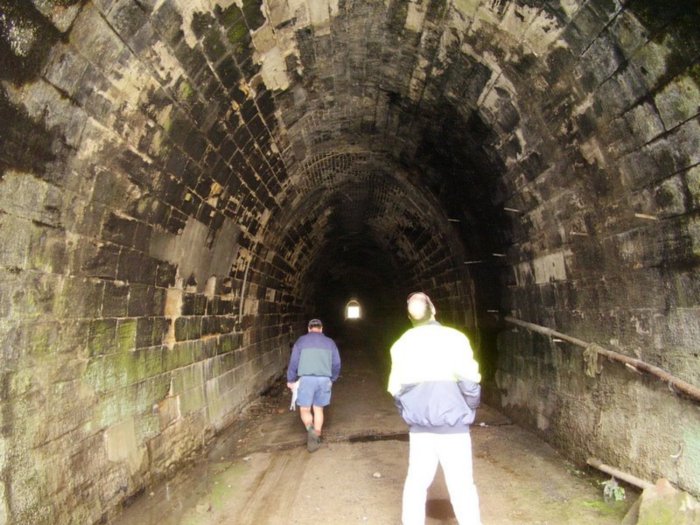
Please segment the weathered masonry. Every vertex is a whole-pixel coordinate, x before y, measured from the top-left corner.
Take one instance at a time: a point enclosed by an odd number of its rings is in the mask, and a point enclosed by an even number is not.
[[[29,524],[94,523],[108,519],[120,503],[187,461],[285,368],[289,345],[310,314],[340,312],[350,298],[360,298],[367,315],[387,323],[400,313],[407,292],[420,288],[432,294],[444,321],[468,329],[481,360],[489,401],[578,461],[591,455],[648,480],[664,477],[689,492],[700,494],[700,409],[698,403],[669,383],[596,354],[599,347],[657,366],[690,385],[700,385],[700,11],[697,0],[31,0],[0,0],[0,522]],[[592,344],[586,351],[560,338],[542,335],[514,321],[528,322]]]

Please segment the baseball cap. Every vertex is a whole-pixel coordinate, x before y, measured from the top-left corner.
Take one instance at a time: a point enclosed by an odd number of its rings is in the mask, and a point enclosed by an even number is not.
[[[308,328],[322,328],[323,325],[320,319],[315,318],[310,320],[308,324]]]

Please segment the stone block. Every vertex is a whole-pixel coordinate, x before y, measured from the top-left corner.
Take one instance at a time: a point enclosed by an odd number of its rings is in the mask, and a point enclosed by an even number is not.
[[[607,34],[604,33],[597,38],[585,52],[579,66],[592,75],[595,80],[595,85],[591,86],[590,91],[594,91],[595,87],[613,75],[625,60],[624,55]]]
[[[629,10],[623,10],[611,23],[609,27],[609,31],[614,38],[616,45],[620,47],[626,57],[631,57],[637,49],[646,43],[648,35],[648,31],[638,18],[633,15]]]
[[[161,373],[152,376],[129,387],[127,391],[116,394],[128,399],[129,409],[129,413],[144,416],[153,416],[157,415],[157,406],[159,402],[168,397],[171,377],[169,373]],[[151,431],[139,429],[137,432],[140,437],[143,437]]]
[[[129,317],[139,317],[156,314],[160,314],[161,310],[156,308],[156,289],[151,286],[140,284],[131,284],[129,287],[129,296],[127,309]]]
[[[135,349],[136,339],[137,323],[135,319],[119,319],[117,324],[116,339],[117,350],[120,352],[126,352]]]
[[[692,167],[700,163],[700,120],[696,118],[688,121],[680,125],[671,132],[666,138],[668,143],[659,142],[659,148],[654,150],[668,149],[668,153],[659,151],[660,155],[666,158],[670,155],[672,161],[672,170],[669,174]]]
[[[61,227],[61,210],[63,198],[57,186],[55,186],[30,175],[11,171],[3,175],[3,183],[0,187],[0,206],[5,210],[19,217],[52,227]]]
[[[167,427],[148,441],[149,455],[151,459],[151,472],[157,476],[173,475],[181,463],[191,458],[192,454],[201,446],[206,426],[205,419],[201,413],[194,413],[182,418]]]
[[[176,341],[180,341],[193,340],[201,338],[202,330],[201,319],[197,317],[180,317],[175,320],[175,335]]]
[[[118,59],[124,50],[124,44],[104,20],[96,8],[92,6],[91,8],[81,10],[80,14],[75,20],[70,36],[77,41],[81,42],[81,49],[84,55],[94,64],[103,64],[110,65],[118,63]]]
[[[645,489],[637,501],[630,509],[623,520],[621,525],[654,525],[664,523],[682,525],[692,525],[700,523],[700,502],[687,493],[675,488],[664,478],[658,480],[654,486]]]
[[[643,99],[647,94],[647,88],[642,77],[641,77],[636,69],[629,67],[622,66],[613,76],[609,78],[600,86],[596,99],[605,113],[614,116],[621,115]]]
[[[146,14],[138,3],[135,3],[131,0],[115,0],[109,8],[106,18],[114,29],[124,40],[129,41],[142,27],[147,22],[147,18]]]
[[[116,244],[129,247],[133,247],[134,237],[138,223],[131,218],[120,215],[113,212],[106,217],[102,228],[102,238]]]
[[[66,268],[68,265],[68,250],[63,232],[58,231],[54,228],[48,228],[43,225],[34,223],[32,226],[31,233],[32,238],[27,261],[28,268],[42,272],[59,274],[66,273]]]
[[[228,51],[225,46],[218,29],[219,28],[215,26],[205,34],[203,41],[203,48],[206,58],[213,64],[219,63],[226,56]]]
[[[194,350],[195,343],[187,341],[188,342],[177,343],[170,349],[163,354],[163,368],[165,371],[177,369],[192,365],[195,361]]]
[[[185,417],[190,416],[206,409],[207,404],[206,399],[206,395],[204,389],[204,385],[202,383],[196,387],[187,390],[179,394],[180,400],[180,406],[181,414]]]
[[[666,216],[673,216],[682,214],[686,212],[686,188],[682,177],[679,175],[663,181],[659,186],[654,188],[654,199],[658,212],[661,217]]]
[[[197,130],[188,134],[182,146],[184,150],[193,160],[197,162],[201,160],[207,148],[207,142],[205,137]]]
[[[675,78],[654,96],[654,101],[666,129],[669,130],[674,128],[689,119],[697,115],[700,107],[700,88],[696,79],[692,78],[690,74],[686,74]]]
[[[118,348],[116,344],[117,324],[117,319],[97,319],[89,322],[89,330],[87,342],[87,347],[88,355],[91,357],[117,352]]]
[[[141,317],[137,319],[135,349],[154,346],[154,318],[150,317]],[[159,338],[158,343],[161,342]]]
[[[647,102],[642,102],[629,110],[623,116],[633,134],[633,139],[636,145],[639,147],[653,140],[664,132],[664,126],[654,106]]]
[[[109,461],[127,464],[129,472],[132,476],[145,469],[147,462],[147,452],[146,447],[136,441],[136,430],[134,424],[133,418],[128,418],[123,421],[109,427],[104,433],[104,445],[107,457]]]
[[[73,319],[74,318],[92,318],[99,313],[101,306],[104,289],[104,283],[82,278],[64,277],[60,295],[56,297],[55,314],[61,318]]]
[[[167,396],[156,404],[159,421],[161,430],[164,429],[181,417],[179,400],[179,396]]]
[[[665,316],[656,316],[655,321],[654,331],[656,346],[658,348],[671,347],[691,353],[695,353],[692,344],[688,346],[688,341],[696,341],[698,336],[700,336],[700,313],[697,307],[691,307],[687,308],[679,308],[674,310]]]
[[[158,264],[156,260],[139,251],[127,249],[122,249],[119,255],[119,261],[117,275],[117,279],[129,283],[141,283],[146,285],[155,284]]]
[[[694,210],[700,208],[700,166],[695,166],[686,172],[685,175],[686,185],[689,193],[690,205],[690,209]]]
[[[652,182],[661,178],[665,172],[657,163],[658,156],[653,153],[652,149],[648,147],[643,148],[632,152],[621,159],[620,169],[622,176],[624,185],[631,189],[637,189],[647,185]]]
[[[30,222],[12,215],[2,214],[0,217],[0,239],[4,248],[0,252],[0,266],[17,271],[26,268],[28,263],[27,259],[31,242],[31,232],[32,226]]]

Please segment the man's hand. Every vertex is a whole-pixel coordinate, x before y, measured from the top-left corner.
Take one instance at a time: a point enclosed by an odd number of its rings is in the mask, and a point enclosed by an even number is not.
[[[290,390],[293,389],[293,388],[295,384],[294,382],[287,382],[287,386]]]

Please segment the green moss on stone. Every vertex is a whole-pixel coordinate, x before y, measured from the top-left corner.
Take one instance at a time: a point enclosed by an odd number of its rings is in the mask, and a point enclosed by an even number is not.
[[[226,51],[217,31],[211,31],[205,36],[204,43],[204,49],[207,56],[212,62],[218,62],[222,58]]]
[[[90,359],[83,377],[87,384],[91,386],[95,391],[99,393],[109,390],[109,389],[105,383],[105,357],[101,357]]]
[[[602,516],[623,516],[629,504],[623,501],[615,501],[607,502],[602,499],[598,500],[585,500],[581,502],[582,506],[589,509],[593,509]]]
[[[170,385],[170,374],[160,374],[139,383],[130,388],[130,393],[131,403],[135,412],[138,413],[146,412],[150,413],[154,404],[155,404],[167,397]]]
[[[183,343],[178,343],[173,346],[173,348],[165,352],[163,358],[164,359],[163,368],[168,371],[177,369],[191,364],[194,362],[194,358],[191,343],[187,342]]]
[[[57,325],[53,323],[39,323],[32,326],[31,330],[28,331],[28,346],[31,354],[37,356],[46,356],[59,349],[54,347],[58,343],[57,338]]]
[[[128,319],[118,321],[116,336],[117,344],[117,350],[120,352],[131,350],[135,347],[137,330],[137,321],[134,319]]]
[[[112,319],[102,319],[91,322],[88,340],[88,353],[91,357],[108,353],[114,349],[115,338],[116,334],[116,320]]]
[[[226,34],[228,40],[232,45],[237,46],[247,46],[250,40],[249,31],[245,24],[242,19],[232,25],[228,30]]]
[[[243,18],[243,14],[239,7],[235,3],[223,11],[219,13],[219,18],[220,22],[224,28],[229,28]]]
[[[181,99],[186,100],[190,99],[194,93],[194,89],[192,87],[190,83],[183,79],[182,79],[179,85],[178,90],[178,94]]]
[[[26,370],[20,370],[14,373],[10,377],[8,397],[13,398],[19,397],[26,394],[35,388],[35,371],[31,368]]]
[[[227,353],[235,349],[235,343],[232,337],[225,335],[219,338],[219,343],[217,349],[217,354],[222,354]]]
[[[255,30],[260,27],[265,23],[265,18],[262,11],[262,0],[243,0],[243,14],[251,30]]]
[[[119,396],[106,399],[99,404],[96,411],[96,419],[98,428],[106,428],[116,423],[121,420],[122,414],[121,405],[119,401]]]
[[[149,348],[121,354],[121,365],[122,369],[114,372],[126,374],[127,384],[135,384],[147,378],[155,376],[163,372],[162,367],[163,363],[162,356],[162,349],[158,348]]]

